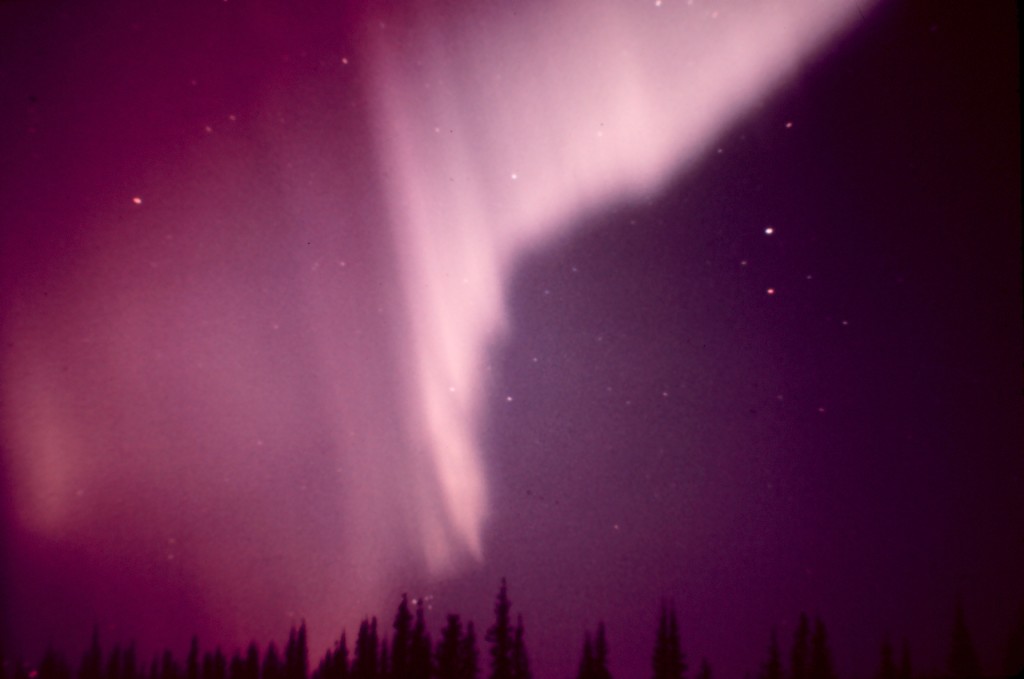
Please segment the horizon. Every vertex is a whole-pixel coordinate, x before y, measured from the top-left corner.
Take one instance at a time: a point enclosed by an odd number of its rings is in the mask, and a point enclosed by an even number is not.
[[[284,660],[298,650],[304,659],[301,664],[306,668],[297,679],[317,678],[330,679],[325,673],[333,671],[327,663],[342,660],[347,668],[341,676],[349,676],[351,663],[355,662],[366,630],[373,629],[373,653],[392,658],[397,651],[392,640],[412,633],[413,610],[427,622],[423,631],[430,650],[431,671],[440,671],[433,657],[442,655],[443,636],[437,613],[430,615],[433,607],[429,599],[413,597],[403,594],[392,620],[386,615],[366,614],[352,630],[343,627],[330,644],[319,652],[307,646],[308,630],[304,618],[292,624],[288,635],[266,640],[253,639],[235,648],[223,648],[219,645],[205,646],[197,634],[192,636],[186,652],[169,648],[150,649],[148,654],[141,653],[133,640],[105,640],[98,625],[92,629],[91,643],[83,648],[81,662],[76,674],[74,656],[56,644],[48,643],[38,663],[22,657],[8,657],[0,646],[0,665],[5,677],[26,675],[43,679],[65,679],[63,674],[52,674],[54,659],[66,666],[74,676],[80,676],[98,647],[104,654],[99,665],[108,668],[103,676],[108,676],[117,660],[131,665],[131,676],[144,676],[150,679],[169,679],[167,662],[175,664],[178,672],[195,658],[205,679],[216,679],[227,674],[206,675],[215,655],[223,665],[218,672],[228,673],[228,665],[253,654],[254,649],[262,667],[272,650]],[[824,677],[841,677],[845,679],[959,679],[994,677],[1017,677],[1024,668],[1024,664],[1018,669],[1009,666],[1015,661],[1024,661],[1024,601],[1015,625],[1007,629],[1006,638],[1007,643],[1002,672],[984,673],[956,671],[951,665],[921,668],[914,664],[914,651],[906,637],[894,639],[888,634],[881,634],[875,670],[869,675],[851,674],[836,666],[832,646],[834,640],[827,636],[827,623],[819,616],[801,612],[802,624],[812,623],[826,631],[825,645],[828,668]],[[767,679],[796,676],[794,653],[800,631],[799,625],[790,632],[774,628],[767,634],[762,663],[743,672],[743,676]],[[947,664],[965,656],[980,667],[1000,664],[978,657],[970,627],[969,615],[958,602],[950,615]],[[493,660],[494,644],[490,638],[497,624],[494,617],[486,624],[478,624],[455,611],[445,611],[442,616],[449,625],[454,617],[463,634],[474,628],[477,648],[479,677],[494,677],[497,670]],[[715,676],[720,676],[711,660],[705,656],[691,654],[685,645],[686,631],[684,626],[675,637],[682,664],[682,676],[698,676],[706,667]],[[651,623],[651,656],[656,659],[660,635],[667,634],[664,625],[666,612],[671,613],[674,630],[678,613],[673,601],[663,598],[660,603],[661,630]],[[503,577],[494,606],[498,616],[498,601],[504,601],[509,605],[505,610],[506,621],[518,619],[520,629],[528,629],[523,620],[530,617],[517,610],[506,594],[506,581]],[[592,631],[599,630],[602,639],[606,639],[603,620],[585,623],[582,637],[588,649],[593,638]],[[776,643],[780,662],[779,675],[770,675],[770,642]],[[608,639],[601,663],[607,670],[614,666],[608,659],[614,657],[614,639]],[[525,654],[528,660],[528,677],[539,676],[530,658],[530,634],[525,637]],[[584,643],[581,643],[579,672],[583,672]],[[128,677],[126,665],[122,665],[118,677]],[[886,669],[884,665],[887,648],[892,664]],[[808,679],[820,679],[813,670]],[[130,654],[130,662],[123,654]]]

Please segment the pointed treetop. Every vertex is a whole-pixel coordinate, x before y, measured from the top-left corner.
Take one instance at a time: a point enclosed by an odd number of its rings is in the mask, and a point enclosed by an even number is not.
[[[577,679],[594,679],[594,664],[595,662],[593,648],[589,632],[584,633],[584,640],[579,669],[577,675]]]
[[[1019,608],[1017,618],[1009,636],[1005,660],[1005,673],[1010,676],[1024,675],[1024,601],[1022,601]]]
[[[506,580],[502,578],[500,588],[495,601],[494,611],[495,615],[495,622],[487,631],[486,639],[490,643],[491,667],[490,679],[512,679],[512,662],[513,634],[510,622],[510,610],[511,604],[507,595]]]
[[[827,632],[823,621],[819,618],[815,618],[814,631],[811,640],[811,653],[808,674],[809,679],[835,679],[832,657],[828,643]]]
[[[768,658],[763,666],[759,675],[761,679],[783,679],[783,671],[781,655],[778,640],[777,632],[773,629],[771,634],[770,643],[768,651]]]
[[[678,624],[674,607],[671,603],[663,600],[652,662],[653,679],[682,679],[685,675],[687,667],[684,654],[681,649]]]
[[[962,603],[958,600],[955,610],[949,659],[949,673],[953,679],[966,679],[972,677],[977,677],[981,675],[979,660],[973,645]]]
[[[799,621],[797,628],[794,634],[794,641],[791,656],[791,671],[790,675],[791,679],[807,679],[809,669],[808,665],[809,661],[810,627],[809,620],[807,614],[802,612]]]

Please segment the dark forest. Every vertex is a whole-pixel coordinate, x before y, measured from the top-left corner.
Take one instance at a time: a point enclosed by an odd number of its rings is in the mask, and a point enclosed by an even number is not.
[[[363,618],[351,643],[345,630],[322,656],[310,658],[305,622],[292,627],[283,646],[272,641],[262,648],[255,640],[244,650],[204,649],[198,637],[193,637],[184,662],[167,649],[147,660],[138,656],[133,642],[104,648],[98,628],[76,666],[56,648],[50,647],[36,664],[5,656],[0,648],[0,679],[533,679],[523,614],[513,614],[507,586],[504,579],[494,601],[494,618],[479,636],[473,621],[463,621],[458,613],[449,613],[442,629],[433,635],[426,624],[425,601],[403,595],[390,626],[376,616]],[[845,679],[850,676],[834,665],[826,623],[803,612],[790,638],[783,630],[771,630],[763,665],[745,674],[745,679]],[[882,638],[874,679],[979,679],[983,675],[962,604],[956,604],[952,618],[947,667],[942,672],[915,670],[908,641]],[[663,600],[652,635],[650,679],[711,679],[716,676],[710,659],[688,652],[673,602]],[[608,665],[611,646],[602,621],[584,633],[575,679],[614,679]],[[1016,625],[1008,634],[1004,664],[1005,677],[1024,678],[1024,603]]]

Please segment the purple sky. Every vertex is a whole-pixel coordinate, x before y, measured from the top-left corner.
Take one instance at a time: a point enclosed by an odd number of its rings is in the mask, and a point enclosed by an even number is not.
[[[575,669],[584,630],[606,621],[615,676],[646,676],[661,597],[674,598],[691,664],[706,655],[720,677],[739,677],[762,663],[773,626],[787,647],[800,610],[824,617],[842,679],[871,676],[883,635],[909,639],[918,670],[944,669],[955,599],[962,598],[986,671],[1001,671],[1006,639],[1024,594],[1024,447],[1017,34],[1012,4],[910,3],[828,5],[665,1],[634,5],[522,4],[518,11],[444,1],[355,11],[348,3],[183,3],[121,9],[99,3],[8,2],[0,6],[0,149],[0,461],[4,646],[35,658],[48,640],[77,656],[97,622],[106,641],[137,639],[145,654],[168,645],[182,654],[193,632],[207,645],[279,640],[300,617],[309,621],[313,656],[367,613],[390,620],[402,592],[430,597],[435,626],[451,610],[486,628],[499,578],[508,577],[514,611],[522,612],[537,679],[567,678]]]

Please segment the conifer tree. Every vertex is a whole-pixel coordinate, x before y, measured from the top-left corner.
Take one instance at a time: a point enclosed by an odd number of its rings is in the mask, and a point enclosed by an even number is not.
[[[403,593],[393,624],[394,634],[392,640],[390,653],[391,657],[390,667],[393,679],[409,679],[410,673],[410,657],[411,653],[413,617],[409,608],[407,594]]]
[[[377,634],[377,622],[375,617],[371,619],[364,619],[361,623],[357,637],[351,671],[352,679],[377,679],[378,670],[377,661],[377,651],[378,647]],[[268,679],[264,677],[260,679]]]
[[[37,679],[71,679],[71,670],[64,658],[56,651],[51,647],[46,650],[37,670]]]
[[[211,653],[207,653],[204,657],[203,679],[227,679],[227,661],[221,649],[218,647]]]
[[[594,669],[595,661],[592,642],[589,632],[585,632],[584,641],[579,668],[577,676],[577,679],[595,679],[595,673]]]
[[[416,613],[415,624],[412,631],[412,637],[410,647],[410,679],[430,679],[432,672],[432,665],[431,648],[432,644],[425,620],[425,606],[423,598],[419,598],[416,602]]]
[[[799,622],[794,637],[794,642],[791,654],[791,670],[790,679],[808,679],[809,663],[809,649],[810,633],[809,620],[806,613],[801,613]]]
[[[328,649],[318,664],[313,670],[311,674],[311,679],[330,679],[333,675],[334,671],[333,664],[333,653],[331,649]],[[234,679],[234,675],[232,675],[232,679]]]
[[[958,602],[956,606],[949,658],[949,671],[952,679],[967,679],[979,677],[981,674],[979,661],[972,642],[962,604]]]
[[[878,671],[876,673],[876,679],[899,679],[893,649],[887,636],[882,643],[880,654],[880,662]]]
[[[278,652],[275,644],[272,640],[268,645],[267,650],[264,656],[261,675],[261,679],[282,679],[283,670]]]
[[[608,667],[608,658],[609,652],[604,623],[603,621],[598,623],[597,631],[595,637],[593,653],[594,653],[595,673],[596,679],[611,679],[611,675]]]
[[[531,679],[531,675],[529,667],[528,653],[525,646],[524,629],[522,616],[518,615],[513,641],[511,657],[511,675],[512,679]]]
[[[827,633],[824,623],[820,618],[816,618],[811,643],[811,654],[808,675],[809,679],[835,679],[831,653],[828,643]]]
[[[181,673],[179,667],[170,650],[165,650],[161,658],[160,673],[160,679],[180,679]]]
[[[122,661],[122,679],[138,679],[138,671],[135,646],[133,641],[126,647]]]
[[[111,651],[107,664],[106,679],[122,679],[121,674],[121,651],[119,643]]]
[[[899,679],[912,679],[913,676],[911,662],[911,657],[910,648],[908,640],[904,637],[901,650],[901,657],[899,673]]]
[[[768,658],[762,667],[759,675],[760,679],[783,679],[783,671],[781,655],[777,636],[777,632],[773,630],[771,636],[768,654]]]
[[[459,616],[455,614],[448,614],[447,623],[442,632],[435,651],[435,672],[436,679],[461,679],[461,668],[462,627]]]
[[[462,679],[479,679],[480,673],[480,667],[479,652],[476,640],[475,626],[471,621],[467,623],[465,636],[461,645],[460,656],[460,675]]]
[[[307,635],[305,621],[302,622],[299,628],[292,627],[289,633],[289,638],[285,650],[285,656],[284,679],[308,679],[308,652]]]
[[[228,675],[229,679],[246,679],[245,672],[245,661],[240,652],[236,650],[228,664]]]
[[[687,668],[685,657],[681,649],[678,626],[674,609],[671,605],[663,602],[662,607],[652,664],[654,679],[683,679]]]
[[[671,677],[681,679],[686,676],[688,667],[685,654],[681,649],[680,638],[680,634],[674,607],[670,610],[669,625],[669,668]]]
[[[294,671],[294,676],[298,679],[308,679],[309,669],[307,632],[305,620],[303,620],[300,625],[297,636],[296,653]]]
[[[103,655],[99,639],[99,634],[98,627],[94,627],[90,646],[84,654],[80,666],[78,675],[79,679],[102,679],[103,669],[102,670]]]
[[[1022,602],[1019,608],[1016,623],[1009,636],[1004,664],[1005,673],[1009,676],[1013,676],[1024,674],[1024,602]]]
[[[349,654],[345,632],[343,631],[341,637],[336,643],[332,655],[332,671],[329,679],[348,679],[349,675]]]
[[[513,632],[510,621],[510,612],[511,604],[507,595],[506,581],[503,577],[494,607],[495,623],[488,630],[486,637],[490,645],[491,665],[490,679],[512,679],[512,660]]]
[[[612,679],[608,667],[608,647],[603,621],[598,626],[596,635],[592,638],[589,632],[585,633],[583,649],[578,674],[579,679]]]
[[[260,659],[259,648],[255,641],[251,641],[246,654],[244,665],[244,679],[260,679]]]
[[[186,679],[200,679],[200,653],[199,644],[197,636],[193,636],[191,640],[189,654],[187,659],[186,672]],[[273,677],[269,679],[277,679]]]
[[[389,662],[390,655],[388,649],[388,641],[386,635],[380,642],[379,664],[377,676],[383,679],[390,679],[391,673]]]

